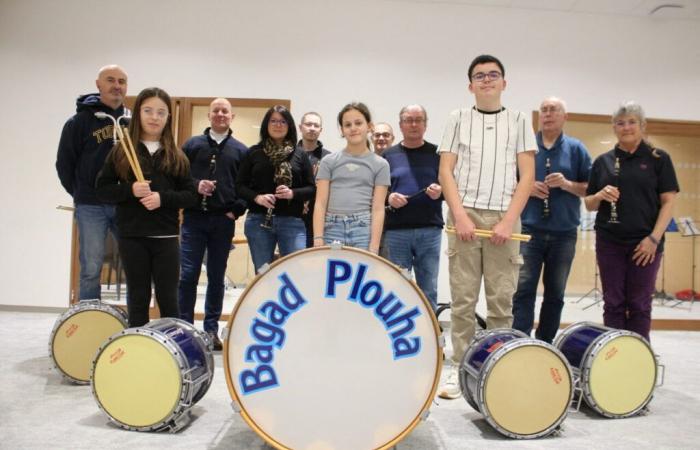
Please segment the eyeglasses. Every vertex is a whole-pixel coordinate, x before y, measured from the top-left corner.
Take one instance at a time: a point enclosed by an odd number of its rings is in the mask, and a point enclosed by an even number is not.
[[[424,123],[427,119],[420,117],[416,118],[402,118],[400,121],[401,123],[414,125],[412,124],[420,124]]]
[[[158,118],[158,119],[162,119],[167,118],[168,114],[167,110],[161,109],[157,110],[152,108],[147,107],[141,109],[141,114],[143,115],[150,116],[154,116]]]
[[[502,78],[502,74],[500,72],[496,71],[491,71],[486,73],[482,72],[478,72],[472,75],[472,79],[473,81],[482,82],[486,79],[491,80],[489,81],[494,81],[498,80]]]
[[[270,125],[275,126],[287,126],[287,121],[283,119],[270,119],[269,122]]]
[[[377,138],[383,138],[387,139],[393,136],[392,135],[392,134],[388,132],[384,132],[380,133],[374,133],[373,136]]]

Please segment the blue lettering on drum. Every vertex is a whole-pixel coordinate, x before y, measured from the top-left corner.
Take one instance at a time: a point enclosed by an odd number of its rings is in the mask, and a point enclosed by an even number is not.
[[[386,330],[390,331],[389,336],[392,342],[393,358],[398,359],[414,356],[420,352],[421,346],[421,338],[416,336],[407,337],[415,328],[415,319],[422,314],[416,306],[410,309],[390,290],[385,296],[381,282],[375,280],[365,281],[368,266],[362,263],[358,264],[355,272],[348,262],[342,260],[328,259],[325,296],[331,299],[336,298],[336,285],[352,282],[347,300],[358,303],[365,308],[372,308],[376,317],[382,322]]]
[[[285,272],[278,277],[282,283],[278,291],[277,301],[270,300],[264,303],[257,311],[263,318],[256,317],[253,321],[249,330],[251,336],[255,342],[247,347],[245,353],[245,361],[259,364],[256,368],[243,370],[239,376],[239,383],[244,395],[279,386],[277,375],[272,364],[274,357],[274,348],[281,349],[285,341],[285,334],[283,326],[291,314],[295,312],[307,302]]]

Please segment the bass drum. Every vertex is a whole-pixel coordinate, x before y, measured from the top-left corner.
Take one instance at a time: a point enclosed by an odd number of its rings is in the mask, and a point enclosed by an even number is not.
[[[178,431],[190,421],[189,408],[202,398],[209,388],[213,377],[214,365],[210,341],[207,334],[196,329],[190,324],[179,319],[163,318],[151,322],[143,327],[127,329],[113,336],[100,348],[94,361],[92,376],[92,390],[98,405],[114,423],[123,428],[140,431]]]
[[[51,333],[49,343],[49,354],[55,366],[65,378],[77,384],[89,384],[93,360],[98,349],[112,335],[128,327],[127,314],[122,310],[114,306],[102,303],[98,299],[78,302],[71,307],[57,319]]]
[[[312,449],[371,449],[392,447],[404,437],[426,416],[436,391],[443,360],[437,321],[429,303],[420,290],[399,268],[371,253],[353,248],[335,246],[303,250],[278,260],[256,277],[241,296],[229,320],[224,340],[224,367],[228,387],[236,409],[255,432],[275,448]]]
[[[585,402],[594,410],[605,417],[614,418],[624,418],[637,414],[651,401],[657,380],[657,360],[649,343],[639,334],[624,330],[619,330],[588,322],[581,322],[569,326],[558,335],[553,343],[568,359],[579,381]]]
[[[494,329],[477,332],[461,363],[459,372],[460,386],[464,397],[473,408],[483,414],[488,423],[504,436],[520,439],[532,439],[547,435],[555,431],[566,417],[573,395],[573,387],[571,370],[564,356],[553,346],[545,342],[530,338],[522,332],[511,329]]]

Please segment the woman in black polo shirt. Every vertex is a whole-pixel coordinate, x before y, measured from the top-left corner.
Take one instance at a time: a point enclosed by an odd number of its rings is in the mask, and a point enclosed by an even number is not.
[[[601,276],[604,302],[604,324],[613,328],[629,330],[640,334],[648,340],[651,321],[652,298],[657,274],[663,251],[664,233],[672,217],[675,198],[679,188],[672,162],[668,153],[655,147],[644,138],[646,122],[642,108],[634,102],[626,102],[613,114],[613,128],[618,140],[615,148],[601,155],[594,161],[585,199],[586,208],[591,211],[598,210],[595,223],[596,237],[596,254]]]

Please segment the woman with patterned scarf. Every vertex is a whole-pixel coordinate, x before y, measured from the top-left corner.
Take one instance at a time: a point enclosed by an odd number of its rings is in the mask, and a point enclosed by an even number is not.
[[[245,232],[256,272],[265,264],[272,261],[276,245],[279,246],[280,256],[284,256],[306,247],[306,231],[302,216],[304,202],[313,197],[315,190],[312,166],[304,150],[296,148],[296,128],[292,115],[285,106],[278,105],[269,109],[263,119],[260,130],[261,141],[250,148],[250,153],[241,165],[236,184],[237,193],[249,203],[249,210],[245,223]]]

